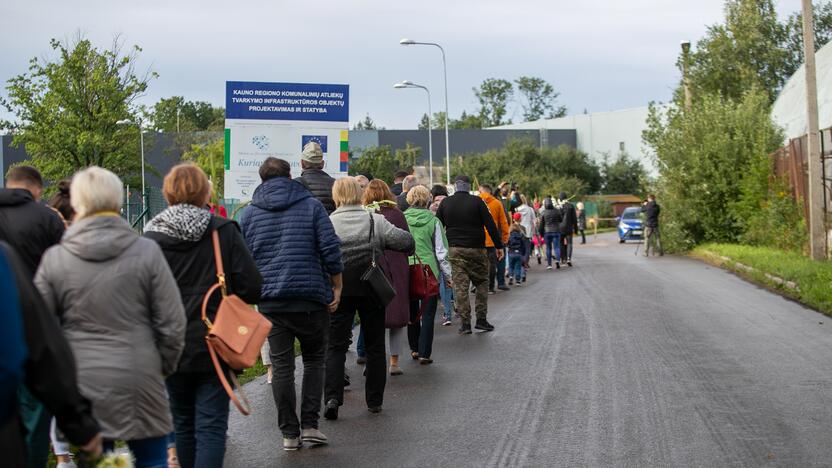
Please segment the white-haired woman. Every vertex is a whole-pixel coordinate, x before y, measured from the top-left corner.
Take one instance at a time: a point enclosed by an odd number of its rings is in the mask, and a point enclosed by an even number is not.
[[[114,173],[98,167],[91,167],[77,173],[71,182],[71,203],[76,212],[75,222],[66,232],[60,244],[47,250],[38,269],[35,280],[48,309],[58,317],[77,361],[78,382],[82,395],[92,402],[94,416],[100,423],[106,448],[118,440],[126,441],[135,458],[137,467],[154,467],[167,465],[166,436],[173,429],[164,378],[175,370],[184,345],[185,316],[178,288],[160,248],[151,240],[139,237],[119,215],[123,191],[123,184]]]

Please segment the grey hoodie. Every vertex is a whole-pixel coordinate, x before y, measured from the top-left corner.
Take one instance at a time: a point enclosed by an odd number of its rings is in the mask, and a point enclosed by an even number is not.
[[[185,315],[178,288],[160,248],[152,240],[139,237],[124,220],[116,216],[98,216],[76,221],[65,234],[60,244],[47,250],[36,274],[35,283],[43,296],[47,309],[58,316],[77,363],[80,392],[93,403],[93,416],[99,421],[105,439],[133,440],[166,435],[173,429],[165,390],[164,377],[174,372],[184,345]]]

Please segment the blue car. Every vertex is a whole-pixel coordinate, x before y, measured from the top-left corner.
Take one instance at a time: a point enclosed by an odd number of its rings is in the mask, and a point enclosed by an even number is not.
[[[643,223],[641,209],[640,207],[629,207],[624,210],[619,220],[617,229],[620,243],[624,243],[628,240],[643,240]]]

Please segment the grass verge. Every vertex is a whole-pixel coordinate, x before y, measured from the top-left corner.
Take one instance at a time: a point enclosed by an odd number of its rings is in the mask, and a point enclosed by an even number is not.
[[[690,255],[730,270],[742,276],[767,287],[828,315],[832,315],[832,263],[826,261],[816,262],[800,254],[771,248],[729,244],[712,244],[698,246]]]

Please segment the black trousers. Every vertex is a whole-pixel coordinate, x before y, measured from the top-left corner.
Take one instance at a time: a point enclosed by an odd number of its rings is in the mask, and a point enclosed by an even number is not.
[[[278,412],[278,425],[283,435],[292,438],[299,436],[301,429],[318,428],[318,423],[324,379],[326,348],[329,331],[329,314],[324,310],[306,312],[289,312],[264,315],[272,321],[273,326],[269,335],[270,357],[274,371],[272,386],[273,395]],[[296,337],[300,344],[304,369],[301,393],[300,421],[296,412],[297,404],[295,385],[295,363],[294,344]]]
[[[342,297],[338,309],[330,318],[330,334],[326,365],[325,401],[335,400],[342,406],[344,402],[344,378],[346,355],[349,345],[350,334],[355,314],[358,313],[364,334],[365,349],[367,361],[365,369],[366,378],[365,387],[365,399],[368,407],[382,407],[386,378],[385,319],[385,311],[371,297],[356,297]]]
[[[489,278],[488,287],[490,291],[494,290],[497,284],[495,284],[498,280],[498,265],[499,261],[497,257],[496,248],[494,247],[489,247],[485,250],[487,250],[489,265]]]

